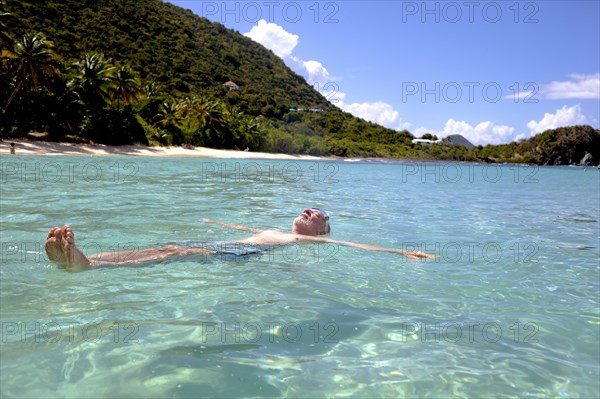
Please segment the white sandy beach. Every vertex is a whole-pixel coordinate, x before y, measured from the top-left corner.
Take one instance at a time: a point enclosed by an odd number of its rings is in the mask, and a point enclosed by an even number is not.
[[[127,156],[190,157],[217,158],[275,159],[302,159],[309,160],[332,159],[313,156],[280,154],[213,149],[202,147],[196,147],[192,149],[187,149],[179,146],[151,147],[140,145],[112,146],[93,144],[80,144],[25,140],[19,139],[0,141],[0,155],[10,155],[10,143],[15,143],[16,155],[47,155],[112,156],[127,155]]]

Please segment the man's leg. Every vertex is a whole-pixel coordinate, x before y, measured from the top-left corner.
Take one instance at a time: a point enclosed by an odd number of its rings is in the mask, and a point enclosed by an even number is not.
[[[199,254],[214,255],[216,251],[204,248],[184,248],[179,246],[173,245],[161,248],[152,248],[105,253],[101,253],[87,257],[83,253],[75,244],[74,235],[70,227],[66,225],[61,228],[55,226],[48,234],[45,246],[47,255],[50,260],[70,270],[79,270],[91,267],[110,266],[133,266],[163,261],[171,257],[182,257]]]

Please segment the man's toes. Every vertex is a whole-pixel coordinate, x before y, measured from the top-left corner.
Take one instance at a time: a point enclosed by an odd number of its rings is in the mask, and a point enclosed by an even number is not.
[[[57,228],[57,229],[54,234],[54,237],[57,243],[62,243],[63,236],[63,232],[61,228]]]
[[[60,229],[60,232],[61,238],[65,239],[67,237],[68,231],[68,227],[69,226],[65,225]]]
[[[59,228],[55,226],[56,227],[54,227],[48,232],[47,239],[52,238],[55,236],[57,230],[59,230]]]
[[[64,237],[67,243],[69,244],[73,244],[74,242],[74,234],[71,229],[67,226],[67,227],[64,232]]]

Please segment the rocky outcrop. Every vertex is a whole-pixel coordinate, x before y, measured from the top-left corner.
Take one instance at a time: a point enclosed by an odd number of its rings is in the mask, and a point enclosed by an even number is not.
[[[579,165],[584,166],[593,166],[594,164],[594,160],[592,154],[591,154],[588,152],[586,152],[584,156],[581,160],[579,164]]]

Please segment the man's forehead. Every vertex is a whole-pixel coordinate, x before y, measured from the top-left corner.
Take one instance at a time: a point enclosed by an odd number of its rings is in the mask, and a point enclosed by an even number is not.
[[[310,209],[318,211],[325,217],[326,221],[327,219],[328,221],[330,216],[329,216],[328,212],[320,208],[314,207]]]

